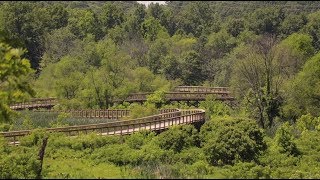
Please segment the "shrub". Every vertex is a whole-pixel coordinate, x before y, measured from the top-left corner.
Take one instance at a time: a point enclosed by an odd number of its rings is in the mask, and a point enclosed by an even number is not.
[[[294,138],[292,134],[292,132],[293,128],[290,126],[288,122],[285,123],[277,130],[275,138],[275,142],[277,146],[280,153],[287,153],[290,155],[296,156],[300,154],[295,142],[294,143]]]
[[[209,121],[204,124],[201,128],[200,134],[201,144],[204,150],[207,160],[213,165],[233,164],[237,161],[248,161],[255,160],[258,155],[267,148],[267,146],[263,139],[264,133],[258,127],[255,121],[250,119],[234,118],[228,117],[230,118],[216,118]]]
[[[180,126],[174,126],[170,128],[166,131],[160,134],[158,139],[158,143],[161,148],[167,150],[172,150],[175,152],[180,152],[182,149],[194,146],[199,146],[199,139],[197,130],[191,125],[184,125]]]

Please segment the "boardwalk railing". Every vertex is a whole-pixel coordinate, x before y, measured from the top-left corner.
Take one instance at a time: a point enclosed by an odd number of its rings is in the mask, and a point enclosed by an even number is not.
[[[217,100],[227,100],[231,101],[234,100],[234,97],[231,97],[228,92],[224,92],[220,91],[222,92],[214,92],[216,93],[208,92],[171,92],[165,93],[165,96],[166,100],[171,101],[183,101],[187,100],[190,101],[194,101],[205,100],[208,95],[215,95]],[[125,101],[130,102],[139,102],[146,101],[148,95],[153,94],[151,93],[135,93],[128,96]],[[116,100],[119,101],[121,100]]]
[[[104,110],[100,109],[98,110],[72,110],[64,111],[46,110],[34,110],[34,112],[56,113],[66,113],[70,114],[71,117],[78,118],[100,118],[115,119],[119,119],[125,117],[129,117],[130,115],[130,110],[120,109],[113,109],[115,110],[106,109]]]
[[[230,93],[227,87],[212,87],[192,86],[179,86],[174,88],[174,92],[165,92],[166,100],[171,101],[198,101],[205,100],[206,96],[211,95],[216,95],[216,100],[229,101],[233,101],[234,97],[230,96]],[[26,109],[43,108],[50,108],[57,104],[57,98],[36,98],[38,99],[33,99],[27,102],[23,102],[14,104],[10,106],[11,109],[16,110]],[[150,92],[145,93],[133,93],[128,96],[125,100],[121,100],[119,99],[113,101],[115,102],[120,102],[124,101],[128,102],[142,102],[147,100],[147,96],[153,93]]]
[[[10,105],[10,108],[14,110],[28,109],[37,108],[42,108],[53,107],[56,103],[57,105],[57,99],[55,98],[33,98],[35,99],[31,99],[31,100],[18,103],[16,103],[12,105]]]
[[[178,86],[174,88],[174,92],[205,92],[218,93],[220,92],[229,93],[228,87],[211,87],[195,86]]]
[[[205,120],[205,111],[201,109],[186,110],[172,109],[170,110],[164,110],[164,113],[146,117],[135,119],[114,122],[84,125],[55,128],[46,128],[45,130],[49,132],[61,132],[65,133],[70,136],[76,136],[82,133],[86,134],[90,132],[95,132],[102,135],[119,135],[130,134],[142,130],[151,130],[153,131],[166,129],[174,125],[184,124],[188,124]],[[30,129],[25,131],[19,131],[1,132],[0,134],[6,138],[14,144],[18,143],[19,138],[26,135],[31,133]]]

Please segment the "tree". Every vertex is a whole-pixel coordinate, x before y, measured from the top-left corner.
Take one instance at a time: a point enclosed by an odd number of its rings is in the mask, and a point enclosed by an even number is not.
[[[320,53],[318,53],[307,61],[303,67],[302,71],[298,73],[296,77],[290,81],[286,89],[286,104],[284,107],[285,114],[289,117],[295,119],[299,117],[304,114],[308,114],[309,113],[314,116],[320,116],[320,106]]]
[[[73,35],[77,36],[77,38],[81,39],[85,38],[88,34],[92,34],[95,38],[97,40],[102,38],[101,28],[98,19],[95,14],[91,11],[90,10],[76,9],[72,9],[70,13],[70,16],[68,20],[68,25],[67,27],[71,29],[69,30],[75,34]]]
[[[143,37],[149,41],[153,41],[157,39],[159,35],[163,34],[163,33],[168,35],[166,36],[169,36],[166,29],[160,24],[159,20],[156,19],[152,17],[148,17],[150,18],[144,20],[144,21],[141,25],[141,30]]]
[[[282,127],[279,127],[276,133],[275,139],[275,143],[279,152],[282,153],[286,153],[289,155],[291,155],[296,156],[300,154],[295,142],[294,143],[294,138],[292,134],[292,128],[289,124],[288,122],[285,123],[280,126]]]
[[[0,100],[1,98],[0,105],[0,123],[6,122],[10,122],[13,112],[8,105],[27,99],[29,95],[34,95],[34,92],[31,87],[27,77],[31,75],[32,71],[30,67],[30,64],[28,60],[22,57],[25,51],[21,49],[17,49],[13,48],[6,44],[0,42]]]
[[[124,21],[124,15],[123,11],[122,6],[117,5],[111,2],[107,2],[102,8],[102,11],[99,18],[101,22],[102,27],[104,30],[104,32],[106,32],[110,29],[113,28],[118,25],[122,24]]]
[[[281,82],[277,81],[277,75],[281,72],[281,68],[275,66],[275,51],[274,47],[277,41],[271,36],[267,36],[246,47],[245,53],[242,54],[242,60],[238,60],[233,68],[233,72],[231,84],[236,94],[240,98],[244,97],[246,101],[251,112],[250,114],[257,119],[261,127],[271,127],[273,124],[273,118],[279,114],[279,107],[281,102],[281,98],[279,95],[279,88]]]
[[[305,14],[290,14],[288,15],[287,15],[281,24],[280,29],[281,32],[285,37],[297,32],[301,29],[303,28],[303,27],[307,22],[307,18]]]
[[[207,31],[211,31],[217,32],[219,29],[219,22],[212,11],[210,4],[209,3],[211,2],[190,2],[183,6],[180,12],[177,16],[177,20],[178,25],[177,29],[183,29],[187,34],[191,33],[192,34],[196,37],[200,37],[201,34]]]
[[[229,19],[226,24],[226,28],[227,32],[233,36],[233,37],[237,37],[245,28],[244,20],[242,19],[235,19],[231,18],[233,19]]]
[[[71,52],[75,45],[75,41],[76,37],[70,30],[69,28],[63,28],[54,30],[50,33],[45,36],[45,50],[42,61],[41,62],[41,67],[44,67],[51,63],[55,63],[59,61],[62,57],[67,55]]]
[[[125,28],[126,32],[128,32],[129,39],[131,39],[137,36],[141,36],[143,37],[142,31],[141,30],[141,26],[145,19],[147,13],[145,9],[146,8],[144,5],[140,4],[138,4],[134,10],[133,8],[133,12],[131,12],[128,16],[128,20],[126,21]]]
[[[276,57],[276,65],[280,67],[281,67],[281,71],[283,72],[284,79],[289,79],[295,75],[301,70],[307,59],[311,57],[314,54],[315,50],[313,46],[312,45],[312,39],[308,34],[293,33],[286,38],[277,45],[277,50],[275,55]]]
[[[162,68],[162,64],[161,64],[163,60],[162,60],[168,53],[168,51],[169,47],[167,42],[161,39],[157,40],[152,44],[148,53],[148,66],[151,71],[155,74],[159,74]]]
[[[239,161],[245,162],[249,162],[256,159],[264,150],[266,150],[267,146],[263,138],[265,134],[258,127],[254,120],[249,119],[237,118],[230,117],[226,118],[216,117],[205,123],[201,128],[200,133],[201,147],[203,147],[206,157],[208,161],[211,165],[220,165],[233,164]]]
[[[307,20],[308,18],[308,23],[303,27],[302,31],[307,33],[312,37],[313,41],[313,46],[314,46],[316,50],[319,50],[320,48],[320,40],[319,42],[320,36],[319,30],[320,26],[320,19],[319,17],[320,11],[319,11],[312,13],[308,15]]]
[[[183,58],[182,73],[182,79],[185,85],[198,85],[203,82],[203,81],[205,78],[203,74],[202,75],[202,71],[201,67],[202,63],[198,53],[194,51],[190,51],[185,53],[184,54]]]
[[[43,33],[43,28],[42,23],[39,19],[34,16],[37,11],[39,10],[39,6],[37,4],[29,2],[7,2],[2,5],[1,11],[3,11],[3,22],[2,26],[9,39],[17,39],[19,40],[17,44],[12,44],[13,47],[22,47],[27,49],[26,57],[30,60],[31,66],[33,68],[37,68],[40,60],[41,54],[43,50],[43,46],[41,46],[41,37]],[[40,17],[45,17],[44,15]]]
[[[281,24],[285,17],[285,15],[283,9],[271,7],[267,7],[269,8],[261,8],[254,11],[250,17],[249,22],[249,30],[253,31],[257,34],[263,34],[267,33],[274,34],[279,34],[279,29]]]

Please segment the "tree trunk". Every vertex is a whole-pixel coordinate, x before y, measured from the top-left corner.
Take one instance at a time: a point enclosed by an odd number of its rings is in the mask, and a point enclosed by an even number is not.
[[[47,138],[46,136],[43,140],[42,145],[40,149],[39,153],[38,157],[39,156],[38,160],[40,160],[40,167],[37,173],[37,177],[35,178],[39,179],[43,178],[41,176],[43,161],[45,150],[45,149],[47,145],[48,136]]]

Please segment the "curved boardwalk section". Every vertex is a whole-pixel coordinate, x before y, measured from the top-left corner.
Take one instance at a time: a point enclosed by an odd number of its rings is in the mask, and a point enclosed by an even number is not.
[[[234,97],[231,96],[229,91],[227,87],[212,87],[192,86],[179,86],[175,87],[173,92],[166,92],[165,97],[167,101],[201,101],[205,100],[208,95],[215,95],[217,100],[226,101],[233,101]],[[33,99],[27,102],[23,102],[14,104],[9,107],[14,110],[31,109],[45,108],[49,109],[58,103],[57,98],[36,98],[38,99]],[[133,93],[129,95],[126,99],[122,100],[118,99],[113,102],[143,102],[147,100],[147,96],[153,94],[150,92],[146,93]]]
[[[64,127],[58,128],[46,128],[45,130],[49,132],[62,132],[70,136],[76,136],[82,133],[86,134],[90,132],[96,132],[102,135],[119,135],[130,134],[142,130],[149,130],[153,131],[158,130],[163,130],[169,128],[170,126],[182,124],[188,124],[205,120],[205,111],[201,109],[179,110],[181,109],[167,109],[163,110],[160,110],[160,114],[155,115],[136,119],[126,120],[115,122],[94,124],[75,126]],[[19,137],[27,135],[31,133],[31,130],[26,130],[24,131],[19,131],[1,132],[0,134],[9,140],[13,144],[18,144]]]

